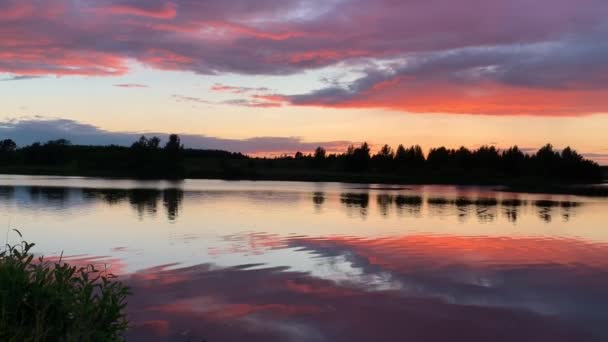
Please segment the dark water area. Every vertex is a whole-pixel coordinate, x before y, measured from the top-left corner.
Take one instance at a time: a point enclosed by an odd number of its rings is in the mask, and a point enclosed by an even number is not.
[[[127,310],[135,327],[129,332],[128,341],[562,341],[608,341],[608,200],[602,198],[497,192],[485,187],[356,185],[337,183],[269,182],[188,180],[181,182],[106,180],[85,178],[2,176],[0,180],[0,218],[6,230],[19,228],[27,240],[38,243],[34,251],[51,257],[60,255],[74,263],[92,263],[109,269],[134,288]],[[10,242],[18,238],[8,234]]]

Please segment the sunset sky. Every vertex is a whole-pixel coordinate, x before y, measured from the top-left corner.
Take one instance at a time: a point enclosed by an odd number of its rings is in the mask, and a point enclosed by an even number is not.
[[[140,133],[180,133],[188,147],[219,148],[261,155],[310,151],[321,144],[331,151],[343,151],[348,144],[368,141],[373,145],[421,144],[424,149],[444,144],[448,147],[494,145],[500,148],[516,144],[531,151],[550,141],[559,149],[569,145],[603,165],[608,162],[608,0],[155,0],[0,0],[0,138],[13,138],[18,144],[63,137],[78,143],[128,143]]]

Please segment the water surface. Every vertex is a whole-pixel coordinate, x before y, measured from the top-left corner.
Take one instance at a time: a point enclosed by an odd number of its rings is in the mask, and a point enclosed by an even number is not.
[[[466,341],[604,341],[608,340],[608,200],[573,196],[503,193],[484,187],[359,185],[334,183],[273,182],[190,180],[179,182],[149,182],[60,177],[0,176],[0,219],[5,228],[20,228],[26,239],[37,243],[35,251],[52,257],[62,254],[74,263],[94,263],[118,274],[135,289],[129,304],[129,314],[135,325],[128,338],[134,341]]]

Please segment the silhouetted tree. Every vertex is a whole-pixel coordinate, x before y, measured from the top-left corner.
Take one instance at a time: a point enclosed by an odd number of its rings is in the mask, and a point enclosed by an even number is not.
[[[582,179],[601,179],[601,171],[598,165],[588,160],[585,160],[583,156],[579,154],[568,146],[561,153],[561,164],[559,169],[561,178]]]
[[[450,159],[450,153],[444,146],[437,148],[431,148],[427,157],[427,161],[430,167],[436,169],[440,169],[440,168],[448,166]]]
[[[146,137],[142,135],[138,140],[131,145],[131,148],[134,149],[144,149],[148,147],[148,140]]]
[[[158,149],[160,145],[160,138],[159,138],[155,136],[148,140],[148,147],[152,149]]]
[[[389,145],[384,145],[377,154],[372,157],[372,159],[375,165],[379,170],[384,171],[390,170],[392,167],[394,157],[394,153]]]
[[[169,139],[164,148],[168,152],[176,153],[182,150],[183,150],[183,146],[181,143],[180,137],[176,134],[170,134]]]
[[[317,160],[324,160],[326,156],[326,150],[320,146],[316,148],[314,154],[314,159]]]
[[[368,144],[365,142],[358,148],[353,148],[352,145],[350,146],[346,156],[347,160],[347,169],[350,171],[358,171],[358,172],[367,170],[369,168],[370,156],[370,149]]]
[[[0,162],[3,163],[8,163],[13,161],[15,157],[15,153],[17,146],[15,142],[13,140],[9,139],[5,139],[5,140],[0,141]]]
[[[598,164],[585,158],[570,147],[557,152],[549,143],[530,156],[515,146],[499,152],[494,146],[484,146],[472,151],[464,147],[449,149],[445,147],[431,148],[426,159],[420,146],[416,145],[406,148],[402,144],[394,151],[386,144],[371,158],[369,144],[364,143],[357,147],[350,145],[344,154],[329,154],[321,147],[316,148],[313,155],[296,154],[296,160],[288,155],[272,158],[252,158],[239,153],[232,153],[225,151],[185,149],[178,135],[172,134],[162,149],[160,138],[142,136],[129,147],[117,146],[77,146],[64,139],[51,140],[43,144],[38,142],[20,148],[10,139],[0,140],[0,162],[5,171],[9,167],[28,167],[35,172],[55,172],[59,170],[68,174],[112,176],[128,176],[144,178],[182,178],[188,175],[195,177],[207,176],[232,178],[257,177],[268,169],[275,169],[274,173],[290,169],[325,170],[320,176],[351,178],[358,181],[362,177],[386,175],[424,182],[513,182],[596,182],[602,179],[602,170]],[[327,174],[335,171],[346,171],[360,173],[361,175]],[[54,166],[44,170],[43,165]]]
[[[499,164],[500,156],[497,149],[493,146],[483,146],[477,149],[473,155],[474,165],[476,168],[490,170],[496,170]]]
[[[325,167],[326,159],[326,150],[320,146],[315,149],[315,151],[313,157],[313,166],[317,168],[323,168]]]
[[[185,173],[185,169],[183,163],[183,150],[184,150],[180,137],[176,134],[170,134],[169,139],[165,145],[164,150],[166,156],[166,160],[164,170],[165,177],[170,178],[179,178],[183,177]]]
[[[130,169],[137,177],[148,178],[163,178],[168,177],[168,172],[173,172],[174,165],[170,165],[167,148],[164,151],[160,149],[160,139],[157,137],[153,137],[149,139],[142,135],[138,140],[131,145],[130,152]]]
[[[453,163],[455,167],[465,170],[469,170],[472,166],[473,154],[470,150],[463,146],[462,146],[457,150],[453,151]]]
[[[419,145],[415,145],[406,149],[406,163],[407,167],[412,168],[418,168],[422,167],[425,163],[425,159],[424,154],[421,147]]]
[[[23,148],[23,154],[25,163],[47,165],[56,165],[65,163],[71,159],[70,153],[71,151],[70,147],[71,143],[65,139],[59,139],[55,140],[51,140],[43,144],[38,142]]]
[[[547,144],[537,151],[537,152],[532,158],[536,175],[544,177],[551,177],[552,173],[554,173],[559,163],[560,157],[559,153],[554,150],[552,144]]]
[[[3,153],[10,153],[15,152],[15,151],[17,147],[16,143],[13,140],[9,139],[5,139],[1,141],[0,142],[0,152]]]
[[[516,146],[515,146],[503,151],[501,157],[502,169],[506,175],[514,177],[523,175],[525,172],[525,164],[527,160],[527,156]]]
[[[407,153],[403,145],[401,144],[399,144],[397,149],[396,150],[394,158],[396,162],[399,166],[403,166],[404,165],[406,160],[407,160]]]

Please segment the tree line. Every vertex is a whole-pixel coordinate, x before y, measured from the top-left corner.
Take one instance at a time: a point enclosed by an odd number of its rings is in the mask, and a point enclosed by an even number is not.
[[[113,145],[101,146],[74,145],[66,139],[51,140],[44,143],[37,142],[30,145],[18,148],[14,141],[7,139],[0,141],[0,165],[7,166],[37,166],[58,167],[70,174],[90,173],[105,175],[123,175],[141,178],[184,178],[185,172],[183,161],[183,153],[184,147],[178,135],[172,133],[163,147],[160,138],[156,137],[149,138],[142,136],[129,147]],[[49,169],[43,167],[42,172]]]
[[[298,179],[305,175],[319,175],[315,177],[305,176],[306,180],[322,180],[332,175],[329,179],[348,181],[366,180],[365,176],[374,176],[373,180],[385,178],[390,181],[455,183],[468,182],[501,182],[515,180],[578,182],[594,182],[602,179],[602,170],[598,164],[585,158],[569,146],[559,152],[549,143],[534,153],[526,153],[516,146],[501,150],[491,146],[483,146],[473,150],[463,147],[452,149],[444,147],[431,148],[426,155],[419,145],[407,147],[400,145],[395,149],[386,144],[373,154],[367,142],[357,146],[350,145],[343,153],[329,153],[322,147],[317,147],[313,153],[307,154],[298,151],[295,155],[270,158],[256,158],[237,153],[215,150],[189,149],[184,147],[178,135],[172,133],[164,145],[160,138],[142,136],[130,146],[92,146],[74,145],[64,139],[52,140],[45,143],[36,143],[18,148],[14,141],[8,139],[0,141],[0,166],[3,173],[13,172],[42,173],[54,172],[67,175],[124,176],[143,178],[165,178],[180,179],[186,177],[203,178]],[[362,175],[358,178],[348,178],[347,175]]]
[[[463,147],[452,149],[444,147],[431,148],[426,155],[418,144],[408,147],[401,145],[394,149],[388,145],[383,146],[373,155],[368,144],[364,143],[357,147],[350,145],[343,154],[330,154],[322,147],[317,147],[314,153],[306,155],[300,152],[295,153],[294,160],[306,160],[313,167],[325,169],[340,169],[351,172],[372,172],[398,174],[412,174],[449,175],[474,177],[535,178],[548,180],[579,181],[596,181],[602,179],[602,170],[598,164],[585,158],[569,146],[559,152],[549,143],[532,154],[526,153],[516,146],[501,150],[493,146],[482,146],[473,150]]]

